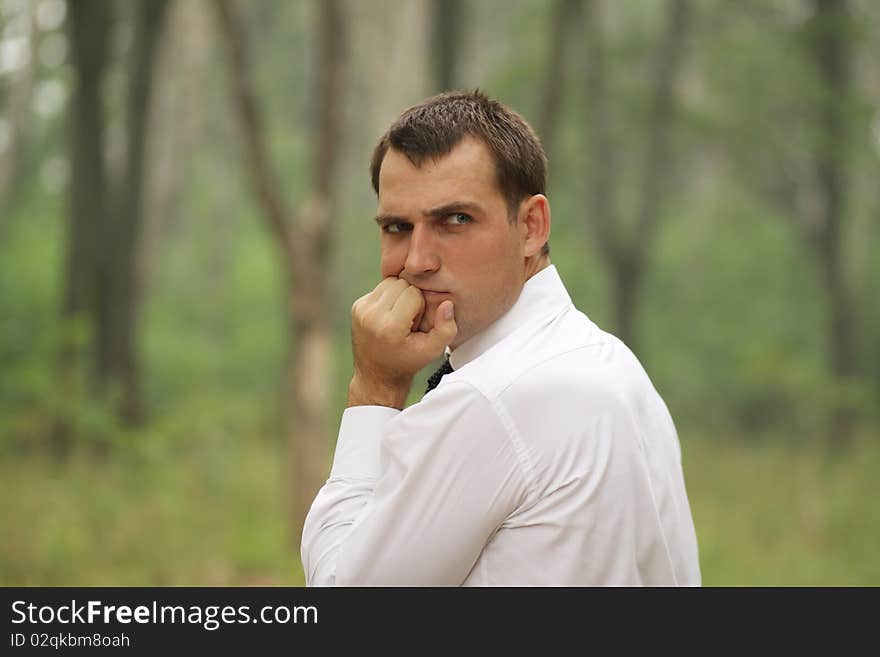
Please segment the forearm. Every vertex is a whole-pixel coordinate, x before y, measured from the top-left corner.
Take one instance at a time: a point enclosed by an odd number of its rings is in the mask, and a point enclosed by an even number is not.
[[[369,480],[357,482],[337,480],[329,480],[316,496],[303,528],[301,557],[307,586],[335,586],[340,548],[351,532],[356,521],[369,504],[373,491],[374,482]]]
[[[395,409],[376,406],[345,410],[341,421],[331,474],[313,502],[303,529],[301,553],[307,585],[313,586],[326,586],[335,584],[337,561],[339,549],[372,497],[374,486],[379,477],[379,444],[384,424],[399,413]]]
[[[438,389],[434,408],[418,404],[401,413],[375,405],[346,409],[334,463],[334,471],[314,502],[303,536],[303,560],[309,585],[361,586],[366,585],[459,585],[464,581],[489,538],[509,513],[524,501],[527,489],[522,462],[505,426],[486,399],[470,387],[458,384]]]

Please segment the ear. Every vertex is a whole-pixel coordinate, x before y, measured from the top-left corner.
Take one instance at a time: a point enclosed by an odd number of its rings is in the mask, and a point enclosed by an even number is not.
[[[547,198],[542,194],[536,194],[525,200],[520,208],[521,216],[520,231],[523,243],[525,257],[532,257],[539,254],[543,246],[549,239],[551,223],[550,207]]]

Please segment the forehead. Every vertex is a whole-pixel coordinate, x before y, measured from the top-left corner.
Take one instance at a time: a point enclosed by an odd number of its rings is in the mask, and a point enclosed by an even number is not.
[[[453,201],[472,201],[486,203],[501,197],[497,187],[496,167],[489,148],[479,139],[466,137],[448,154],[439,158],[425,158],[417,168],[404,153],[393,148],[388,150],[382,163],[379,179],[379,208],[390,212],[396,208],[386,207],[414,204],[426,206],[437,205]]]

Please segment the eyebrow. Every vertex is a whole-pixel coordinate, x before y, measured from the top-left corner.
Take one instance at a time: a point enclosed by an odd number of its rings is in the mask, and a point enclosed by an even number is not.
[[[427,217],[441,217],[458,212],[474,212],[483,213],[483,208],[478,204],[473,202],[463,201],[455,201],[423,211],[422,214]],[[382,226],[398,222],[406,223],[408,220],[404,217],[388,214],[379,214],[374,219],[378,225]]]

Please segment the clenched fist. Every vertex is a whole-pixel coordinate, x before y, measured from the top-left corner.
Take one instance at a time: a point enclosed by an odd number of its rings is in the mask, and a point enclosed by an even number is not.
[[[387,277],[374,290],[355,301],[352,307],[352,340],[354,360],[354,373],[349,389],[348,406],[367,405],[380,405],[403,409],[414,374],[441,355],[457,334],[452,300],[445,300],[439,305],[434,326],[428,333],[411,330],[425,309],[425,299],[420,289],[397,277]]]

